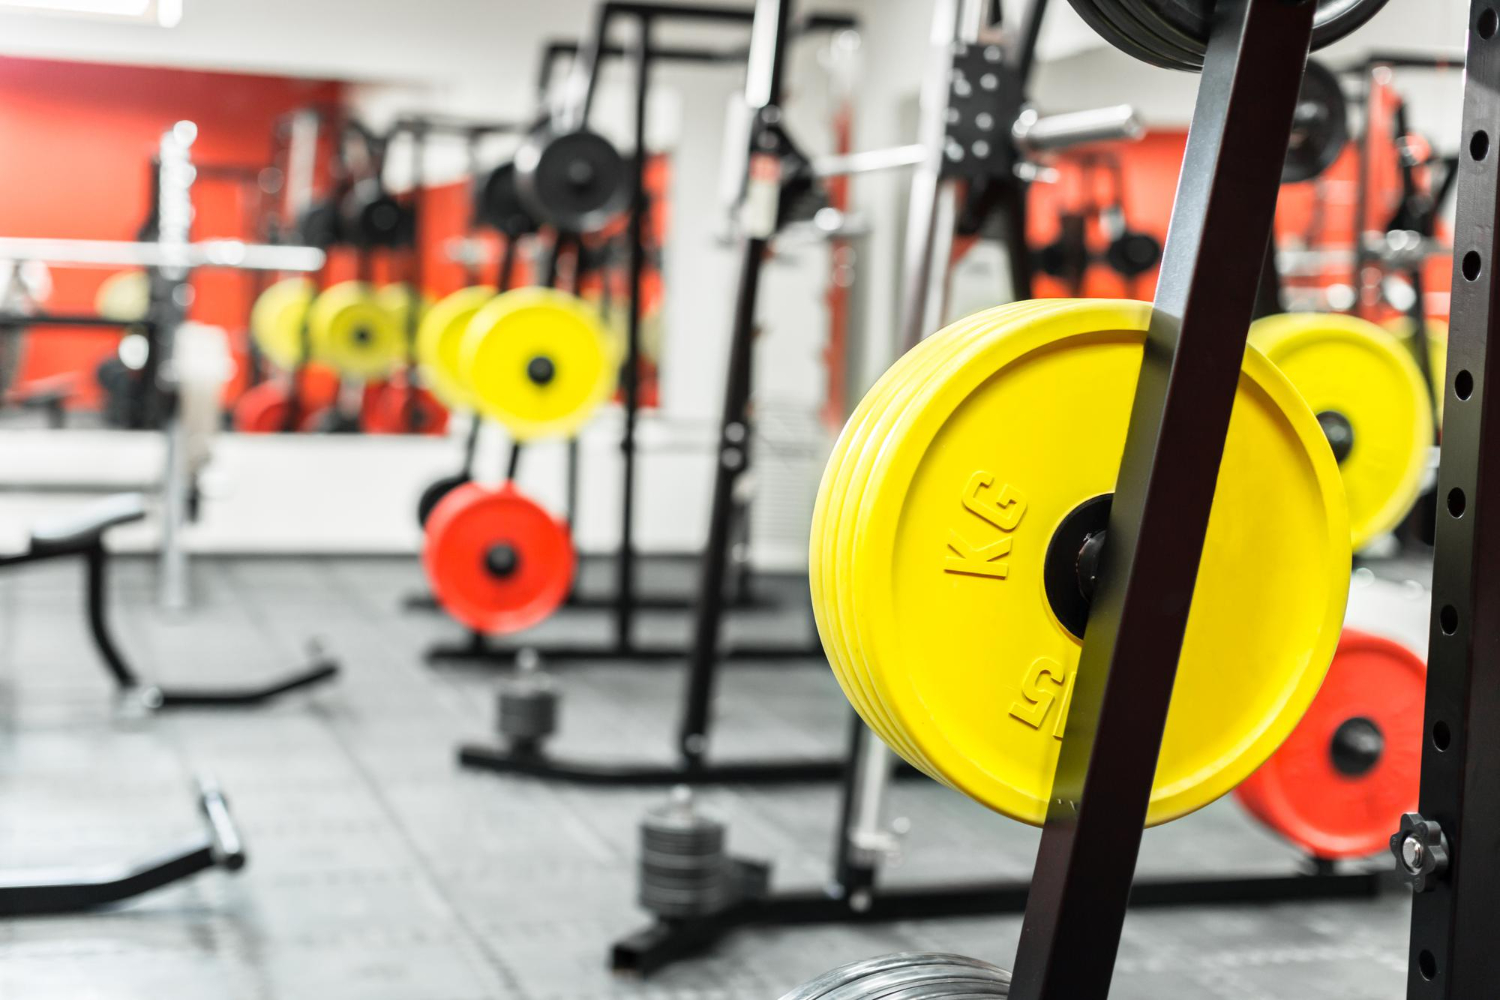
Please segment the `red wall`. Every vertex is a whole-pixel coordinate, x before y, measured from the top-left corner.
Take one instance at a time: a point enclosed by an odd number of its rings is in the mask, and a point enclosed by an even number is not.
[[[1185,131],[1151,132],[1138,142],[1115,144],[1112,149],[1122,160],[1124,177],[1124,205],[1129,226],[1164,240],[1179,174],[1186,137]],[[1033,247],[1041,247],[1058,238],[1058,211],[1078,211],[1087,199],[1077,162],[1065,157],[1057,164],[1060,175],[1056,184],[1034,184],[1031,189],[1028,239]],[[1354,190],[1357,180],[1357,155],[1351,145],[1320,180],[1338,195],[1325,198],[1318,244],[1327,247],[1349,247],[1354,233]],[[1306,236],[1313,218],[1316,199],[1324,195],[1316,181],[1282,186],[1278,202],[1276,228],[1281,241]],[[1368,228],[1380,228],[1395,208],[1400,191],[1394,151],[1388,139],[1376,145]],[[1154,271],[1130,283],[1102,265],[1091,268],[1085,279],[1084,294],[1096,297],[1151,298],[1156,284]],[[1424,278],[1428,290],[1446,293],[1451,281],[1451,259],[1437,256],[1429,261]],[[1034,285],[1036,296],[1065,296],[1073,294],[1064,282],[1039,274]],[[1111,204],[1113,197],[1105,172],[1096,170],[1095,204]],[[1102,254],[1106,241],[1096,219],[1089,230],[1090,248]],[[1335,273],[1302,282],[1314,285],[1352,281],[1353,275]],[[1376,134],[1384,136],[1388,126],[1377,122]]]
[[[259,76],[9,58],[0,58],[0,201],[0,236],[132,239],[148,207],[148,163],[163,129],[179,119],[193,120],[200,130],[193,157],[199,163],[265,164],[270,156],[271,124],[278,115],[304,104],[336,102],[342,94],[338,83]],[[23,379],[64,371],[82,372],[80,405],[96,405],[93,366],[114,348],[115,336],[107,333],[61,330],[30,335]],[[225,326],[241,348],[250,299],[249,280],[232,272],[201,272],[194,278],[198,293],[191,318]],[[195,187],[195,238],[246,237],[246,207],[235,184],[202,178]],[[92,311],[95,290],[108,271],[54,269],[55,290],[50,311]]]

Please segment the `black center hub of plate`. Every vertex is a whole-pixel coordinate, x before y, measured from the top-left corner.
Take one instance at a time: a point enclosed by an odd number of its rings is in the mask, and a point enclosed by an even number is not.
[[[484,562],[486,570],[495,577],[503,579],[512,575],[520,566],[520,555],[512,545],[502,542],[490,547],[485,553]]]
[[[1317,419],[1334,453],[1337,462],[1341,464],[1345,461],[1352,451],[1355,443],[1352,425],[1346,416],[1339,412],[1330,410],[1317,414]]]
[[[1346,776],[1353,778],[1366,774],[1380,761],[1384,747],[1383,731],[1371,720],[1364,717],[1354,717],[1343,722],[1335,732],[1330,743],[1330,758],[1336,770]]]
[[[362,347],[367,346],[373,341],[374,336],[372,332],[368,327],[362,326],[357,326],[353,330],[351,335],[354,343]]]
[[[1065,517],[1052,536],[1044,561],[1044,588],[1053,613],[1061,624],[1077,639],[1083,637],[1092,600],[1099,576],[1100,562],[1113,494],[1103,494],[1083,502]]]
[[[556,374],[555,364],[549,357],[540,355],[529,360],[527,367],[527,377],[535,384],[539,386],[545,386],[553,380]]]

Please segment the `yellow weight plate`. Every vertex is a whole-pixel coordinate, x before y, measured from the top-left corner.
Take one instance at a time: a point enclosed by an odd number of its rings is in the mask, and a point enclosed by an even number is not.
[[[525,288],[499,294],[478,310],[465,331],[459,363],[479,412],[503,425],[519,441],[546,436],[566,436],[577,431],[613,391],[620,363],[618,344],[593,309],[575,296],[551,289]]]
[[[146,317],[150,301],[150,288],[149,279],[145,271],[119,271],[104,279],[95,292],[95,311],[102,317],[119,322],[133,322],[142,320]]]
[[[377,379],[387,376],[406,359],[406,331],[368,283],[348,281],[331,286],[318,295],[311,306],[308,319],[309,331],[315,357],[330,364],[347,376],[366,379]]]
[[[850,539],[846,530],[853,521],[851,503],[856,502],[871,460],[885,439],[885,430],[902,410],[904,397],[912,387],[921,385],[931,372],[951,362],[975,334],[998,322],[1015,322],[1038,311],[1056,307],[1056,300],[1010,304],[974,321],[957,323],[946,338],[929,338],[897,361],[866,395],[855,410],[828,466],[828,475],[835,477],[834,496],[843,502],[814,513],[825,525],[823,551],[813,553],[813,585],[821,580],[820,598],[827,603],[826,614],[839,624],[825,635],[825,645],[835,643],[834,657],[840,671],[851,676],[844,688],[854,701],[856,691],[868,717],[878,722],[871,728],[909,760],[918,761],[922,756],[893,723],[893,718],[858,665],[860,660],[857,618],[839,598],[850,593],[846,563]]]
[[[408,320],[408,310],[416,299],[411,284],[404,282],[396,282],[381,286],[376,294],[377,302],[390,312],[404,332]],[[433,300],[425,293],[420,296],[419,305],[420,312],[417,318],[419,326],[420,321],[433,306]]]
[[[1429,397],[1412,356],[1391,333],[1372,323],[1344,314],[1309,314],[1272,315],[1253,324],[1249,339],[1289,377],[1324,426],[1337,458],[1347,497],[1354,549],[1359,550],[1372,539],[1395,528],[1416,501],[1434,437]]]
[[[917,403],[914,398],[931,378],[953,366],[962,366],[973,352],[984,348],[984,341],[1009,328],[1027,324],[1070,305],[1066,299],[1024,301],[990,310],[953,325],[943,338],[929,338],[924,344],[932,344],[927,361],[900,374],[881,408],[887,415],[870,424],[867,443],[855,460],[846,497],[864,497],[874,470],[890,456],[891,430]],[[862,674],[892,735],[889,741],[894,749],[911,745],[898,723],[899,711],[866,668],[864,621],[854,601],[855,553],[860,537],[858,529],[858,507],[847,502],[837,528],[837,542],[841,555],[839,566],[846,584],[840,607],[856,669]],[[942,771],[915,748],[915,757],[907,758],[926,762],[915,765],[943,782]]]
[[[1043,819],[1072,675],[1081,643],[1055,615],[1042,578],[1046,552],[1065,517],[1114,487],[1150,307],[1137,303],[1073,302],[1014,324],[998,323],[912,389],[862,485],[851,476],[855,520],[850,557],[838,578],[858,626],[860,666],[905,735],[922,753],[917,764],[990,807],[1031,823]],[[1253,350],[1247,355],[1147,822],[1160,823],[1207,804],[1254,770],[1289,732],[1314,696],[1337,640],[1348,582],[1349,536],[1336,469],[1314,418],[1284,378]],[[815,533],[831,527],[826,517],[814,523]]]
[[[1446,370],[1449,324],[1441,319],[1428,318],[1425,322],[1428,345],[1428,360],[1430,381],[1440,418],[1446,396]],[[1413,325],[1409,317],[1400,317],[1384,324],[1403,344],[1410,351]]]
[[[313,284],[306,279],[294,278],[280,281],[268,287],[257,298],[252,308],[250,320],[251,335],[262,354],[274,364],[285,371],[295,369],[303,359],[304,348],[303,337],[307,311],[314,297]]]
[[[830,494],[821,492],[815,505],[814,522],[829,525],[827,530],[813,533],[813,539],[823,542],[810,548],[810,578],[814,600],[814,618],[841,687],[879,736],[911,760],[920,756],[894,727],[856,665],[858,655],[850,647],[853,634],[837,598],[848,591],[841,577],[842,558],[837,528],[842,522],[850,474],[854,467],[850,451],[857,453],[870,442],[870,425],[893,413],[886,400],[904,381],[920,377],[947,345],[924,341],[893,364],[859,402],[837,441],[827,465],[827,472],[840,486]],[[830,499],[837,501],[832,506],[824,502]]]
[[[468,325],[480,308],[496,296],[495,288],[487,286],[471,286],[454,292],[438,301],[423,317],[417,333],[417,355],[427,384],[449,408],[474,409],[474,404],[460,366],[463,339]]]

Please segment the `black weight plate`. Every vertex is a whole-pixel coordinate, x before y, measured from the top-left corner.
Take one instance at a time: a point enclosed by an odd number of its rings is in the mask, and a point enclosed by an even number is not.
[[[513,163],[508,162],[498,166],[478,179],[475,191],[474,216],[480,224],[492,227],[508,237],[527,235],[537,231],[538,224],[520,197],[517,187],[516,169]]]
[[[454,490],[468,483],[470,479],[469,475],[459,474],[442,477],[432,482],[421,493],[417,507],[418,524],[424,528],[433,510],[441,500]]]
[[[1079,15],[1109,42],[1129,54],[1158,66],[1195,71],[1201,69],[1209,31],[1214,0],[1069,0]],[[1311,48],[1316,50],[1344,37],[1365,23],[1383,8],[1387,0],[1318,0]]]
[[[373,181],[361,181],[345,196],[341,208],[343,234],[346,241],[358,247],[390,247],[406,245],[414,234],[414,222],[409,209]]]
[[[312,203],[302,210],[297,219],[295,229],[298,240],[306,245],[324,249],[342,242],[342,220],[339,206],[335,198],[325,198]]]
[[[1296,117],[1282,173],[1282,183],[1295,183],[1314,179],[1333,164],[1348,142],[1349,135],[1347,102],[1337,77],[1325,65],[1309,59],[1306,73],[1299,93]]]
[[[628,196],[626,161],[608,140],[596,133],[586,130],[556,133],[543,129],[531,135],[517,152],[515,158],[517,190],[524,204],[535,217],[567,232],[583,233],[595,231],[624,208]]]
[[[1105,259],[1109,267],[1127,279],[1138,277],[1153,268],[1161,260],[1162,246],[1152,235],[1143,232],[1126,231],[1110,243],[1106,250]]]

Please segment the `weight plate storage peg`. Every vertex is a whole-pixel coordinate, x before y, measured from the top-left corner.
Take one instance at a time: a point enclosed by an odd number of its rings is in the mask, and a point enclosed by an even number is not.
[[[565,232],[584,233],[596,231],[627,206],[628,194],[626,161],[609,141],[597,133],[584,129],[557,133],[545,127],[532,133],[515,153],[516,188],[522,203],[533,216]]]
[[[313,283],[303,278],[292,278],[273,283],[258,296],[251,310],[250,327],[252,337],[260,352],[273,364],[285,371],[294,370],[303,362],[306,349],[304,342],[308,312],[315,295]]]
[[[643,909],[663,919],[687,919],[714,913],[726,907],[731,900],[734,886],[732,864],[725,847],[726,833],[723,823],[696,810],[689,788],[680,787],[674,790],[669,801],[649,811],[640,826],[641,846],[639,902]]]
[[[497,295],[476,312],[465,330],[459,365],[479,412],[503,425],[517,441],[574,434],[613,392],[620,362],[619,345],[594,308],[575,296],[552,289],[524,288]]]
[[[1201,70],[1208,40],[1213,4],[1202,0],[1069,0],[1081,17],[1110,43],[1126,53],[1149,63],[1167,68],[1194,71]],[[1365,23],[1385,5],[1386,0],[1317,0],[1312,45],[1314,51],[1339,40]]]
[[[1282,183],[1304,182],[1316,178],[1333,165],[1347,144],[1349,136],[1347,103],[1337,76],[1321,63],[1310,59],[1306,66],[1306,72],[1299,94],[1286,158],[1283,163]]]
[[[369,284],[357,281],[346,281],[331,286],[318,295],[310,307],[308,325],[314,356],[338,369],[341,374],[356,378],[373,379],[386,377],[405,360],[407,338],[403,327]]]
[[[425,381],[445,404],[452,408],[473,409],[474,404],[461,368],[461,358],[464,335],[470,322],[478,310],[495,297],[496,289],[488,286],[469,286],[445,296],[424,313],[417,334],[416,352]]]
[[[785,994],[780,1000],[975,1000],[1008,997],[1011,977],[1009,972],[990,963],[960,955],[941,953],[903,953],[862,960],[840,967]]]
[[[1103,300],[1025,302],[980,313],[922,342],[894,365],[862,401],[839,439],[819,489],[810,545],[810,585],[820,636],[840,684],[864,721],[911,764],[1002,814],[1036,824],[1045,816],[1142,355],[1149,304]],[[1248,349],[1243,366],[1148,814],[1151,825],[1189,813],[1229,791],[1268,758],[1312,702],[1337,642],[1350,580],[1350,535],[1338,470],[1315,416],[1288,380],[1255,349]]]
[[[1303,313],[1269,316],[1251,325],[1250,339],[1291,381],[1319,419],[1338,464],[1347,497],[1353,544],[1356,551],[1375,538],[1395,528],[1417,500],[1434,437],[1429,396],[1410,352],[1388,331],[1368,321],[1347,315]]]
[[[1416,811],[1421,760],[1426,667],[1421,659],[1404,646],[1377,636],[1346,629],[1317,698],[1292,734],[1268,761],[1235,791],[1240,802],[1253,816],[1313,857],[1333,860],[1383,853],[1403,813]],[[1439,731],[1433,739],[1448,739]]]
[[[511,633],[533,626],[550,616],[569,594],[575,570],[576,556],[566,525],[508,483],[496,489],[469,482],[453,490],[435,506],[426,524],[422,558],[424,570],[438,603],[461,624],[484,633]]]

